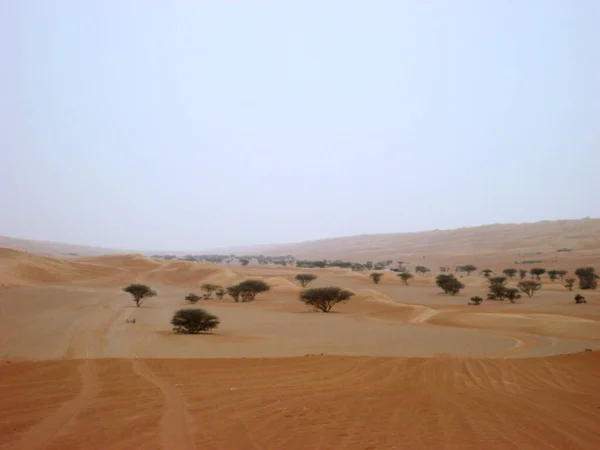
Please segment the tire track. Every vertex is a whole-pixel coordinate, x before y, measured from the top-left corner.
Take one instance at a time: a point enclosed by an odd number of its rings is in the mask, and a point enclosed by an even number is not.
[[[168,382],[153,374],[145,362],[136,358],[132,362],[132,368],[133,372],[142,377],[155,386],[161,391],[164,398],[164,411],[161,423],[161,437],[163,449],[194,450],[195,446],[191,431],[193,420],[178,389]]]

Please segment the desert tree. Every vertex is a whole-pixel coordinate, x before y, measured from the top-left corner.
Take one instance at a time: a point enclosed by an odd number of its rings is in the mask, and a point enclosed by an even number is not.
[[[372,261],[367,261],[365,264],[366,269],[370,271],[371,270],[372,270],[374,265]]]
[[[559,276],[559,271],[554,269],[551,269],[547,271],[547,273],[551,281],[554,282]]]
[[[536,292],[541,289],[542,285],[541,283],[535,280],[524,280],[518,283],[518,289],[522,292],[529,296],[527,297],[532,297],[535,293]]]
[[[475,266],[471,264],[466,264],[468,265],[459,266],[460,270],[466,272],[468,276],[470,276],[472,272],[478,271],[476,270],[479,269]]]
[[[430,270],[428,267],[420,265],[419,265],[415,267],[415,272],[418,273],[425,274],[428,272],[430,272]]]
[[[581,290],[593,289],[597,289],[598,280],[600,276],[595,273],[595,269],[592,267],[581,267],[576,270],[575,273],[579,280],[579,286]]]
[[[220,288],[215,291],[215,293],[216,297],[220,300],[223,299],[224,296],[226,292],[221,286]]]
[[[255,297],[260,293],[266,292],[270,290],[270,286],[262,280],[249,279],[244,281],[243,281],[234,286],[239,292],[239,298],[241,297],[242,302],[247,302],[255,300]]]
[[[490,300],[500,300],[509,299],[513,303],[521,297],[518,289],[513,288],[509,288],[506,286],[507,278],[503,276],[496,276],[488,278],[489,284],[489,292],[487,298]]]
[[[312,274],[298,274],[295,276],[295,280],[296,280],[300,283],[303,288],[307,286],[310,282],[314,281],[317,277],[316,275]]]
[[[576,279],[574,278],[566,278],[564,287],[565,286],[569,291],[573,291],[572,290],[576,281]]]
[[[403,281],[405,285],[408,285],[408,280],[409,280],[414,277],[413,276],[410,272],[402,272],[396,275]]]
[[[506,268],[508,269],[504,269],[503,272],[508,278],[512,280],[513,278],[517,273],[518,272],[517,269],[511,268]]]
[[[562,282],[564,278],[564,276],[568,274],[568,271],[566,270],[558,270],[557,272],[559,277]]]
[[[372,279],[374,283],[375,284],[379,284],[380,281],[383,275],[382,273],[374,272],[369,275]]]
[[[198,302],[201,298],[201,297],[194,293],[189,293],[185,298],[186,301],[192,304],[194,304]]]
[[[207,298],[210,298],[214,292],[222,288],[221,287],[220,285],[208,283],[204,283],[200,288],[204,291]]]
[[[582,303],[587,303],[587,302],[584,296],[580,294],[577,294],[575,297],[575,301],[577,304]]]
[[[353,292],[337,287],[323,287],[319,288],[307,289],[300,294],[300,300],[317,311],[328,313],[337,303],[344,302],[351,298],[354,294]]]
[[[524,269],[520,269],[519,272],[519,276],[521,280],[525,279],[528,273],[528,271]]]
[[[542,268],[532,268],[530,271],[531,274],[537,278],[535,279],[539,281],[542,274],[546,273],[546,269]]]
[[[200,308],[187,308],[176,311],[171,321],[173,327],[173,331],[180,333],[196,334],[202,332],[208,331],[218,327],[220,321],[218,317]]]
[[[473,296],[475,297],[471,297],[470,300],[469,305],[479,305],[481,304],[483,300],[482,298],[478,296]]]
[[[233,298],[236,303],[239,302],[240,298],[242,294],[242,290],[239,287],[239,285],[233,285],[235,286],[230,286],[226,288],[226,293]]]
[[[144,300],[144,299],[152,297],[157,295],[156,291],[152,290],[149,286],[141,284],[131,284],[124,288],[123,287],[123,291],[132,295],[134,301],[139,308]]]
[[[459,281],[453,274],[441,274],[436,277],[436,285],[442,289],[445,294],[449,294],[453,296],[460,292],[460,290],[464,288],[464,284]]]
[[[386,263],[385,261],[381,261],[374,264],[374,270],[382,270],[386,267]]]
[[[239,258],[239,261],[242,266],[247,266],[249,264],[250,260],[247,258]]]
[[[493,270],[488,268],[487,269],[483,269],[481,272],[481,275],[482,273],[484,277],[489,278],[493,272]]]

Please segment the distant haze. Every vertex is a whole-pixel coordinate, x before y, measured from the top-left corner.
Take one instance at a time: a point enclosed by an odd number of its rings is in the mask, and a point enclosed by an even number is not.
[[[123,249],[196,250],[308,240],[349,235],[443,229],[492,223],[514,223],[600,216],[600,148],[600,1],[561,1],[296,2],[36,1],[0,3],[0,224],[0,235]]]

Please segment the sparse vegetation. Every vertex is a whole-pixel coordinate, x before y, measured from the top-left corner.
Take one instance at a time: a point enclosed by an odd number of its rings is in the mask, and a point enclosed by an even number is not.
[[[541,289],[542,285],[541,283],[535,280],[524,280],[518,283],[518,289],[522,292],[529,296],[527,297],[532,297],[535,293],[536,292]]]
[[[300,294],[300,300],[317,311],[328,313],[337,303],[344,302],[351,298],[354,294],[353,292],[337,287],[323,287],[319,288],[307,289]]]
[[[215,291],[215,293],[216,297],[220,300],[223,299],[224,296],[226,292],[221,286],[220,288]]]
[[[525,279],[528,273],[528,271],[524,269],[520,269],[519,272],[519,276],[521,280]]]
[[[380,281],[383,275],[382,273],[374,272],[370,274],[370,276],[375,284],[379,284]]]
[[[471,297],[470,300],[469,305],[479,305],[481,304],[483,300],[482,298],[478,296],[473,296],[475,297]]]
[[[514,268],[506,268],[508,269],[504,269],[503,272],[508,278],[512,280],[515,275],[517,274],[518,270]]]
[[[587,303],[587,302],[584,296],[580,294],[577,294],[575,297],[575,301],[577,304],[582,303]]]
[[[261,280],[257,280],[249,279],[227,288],[227,293],[234,298],[235,302],[239,302],[240,300],[243,302],[247,302],[255,300],[256,295],[260,293],[266,292],[270,290],[270,286],[265,282]]]
[[[492,275],[493,271],[494,270],[487,268],[489,269],[483,269],[481,273],[484,277],[488,278]]]
[[[295,278],[300,283],[303,288],[307,286],[310,282],[316,280],[317,276],[313,274],[297,274]]]
[[[579,280],[579,286],[581,290],[595,289],[597,288],[598,280],[600,276],[595,273],[595,269],[592,267],[584,267],[576,269],[575,274]]]
[[[132,295],[137,307],[140,307],[143,301],[147,298],[149,298],[157,295],[156,291],[152,290],[149,286],[141,284],[131,284],[123,289],[123,291]]]
[[[415,267],[415,272],[418,273],[425,274],[428,272],[430,272],[430,270],[428,267],[420,265],[419,265]]]
[[[240,258],[239,261],[242,266],[246,266],[250,263],[250,259],[246,258]]]
[[[512,303],[521,298],[520,294],[518,289],[514,288],[510,288],[506,286],[507,278],[503,276],[497,276],[488,278],[489,284],[489,292],[487,298],[490,300],[497,300],[502,301],[507,298]]]
[[[459,270],[466,272],[468,276],[470,276],[472,272],[478,271],[476,270],[479,269],[475,266],[471,264],[466,265],[460,266],[459,265]]]
[[[200,308],[187,308],[176,311],[171,321],[173,327],[173,331],[180,333],[196,334],[202,332],[208,331],[218,327],[220,321],[218,317]]]
[[[542,274],[546,273],[546,269],[542,268],[532,268],[530,271],[530,273],[539,281]]]
[[[402,272],[396,275],[403,281],[405,285],[408,285],[408,280],[409,280],[414,277],[413,276],[411,273],[407,272]]]
[[[201,288],[205,293],[205,295],[207,299],[211,297],[213,293],[222,288],[220,285],[213,284],[209,283],[204,283],[201,287]]]
[[[564,276],[567,275],[568,271],[566,270],[559,270],[557,271],[559,278],[560,276],[560,280],[563,281]]]
[[[442,289],[445,294],[449,294],[453,296],[460,292],[460,290],[464,288],[464,284],[459,281],[453,274],[441,274],[436,277],[436,285]]]
[[[559,276],[559,271],[554,269],[550,269],[552,270],[548,270],[547,273],[551,281],[554,282]]]
[[[573,291],[572,290],[576,281],[576,279],[574,278],[568,278],[565,281],[565,285],[564,285],[569,291]]]
[[[201,298],[201,297],[194,293],[189,293],[185,298],[186,301],[192,304],[194,304],[198,302]]]

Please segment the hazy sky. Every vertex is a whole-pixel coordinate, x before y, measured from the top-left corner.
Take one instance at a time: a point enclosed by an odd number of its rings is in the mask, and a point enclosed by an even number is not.
[[[287,242],[365,233],[395,232],[600,215],[600,0],[432,1],[114,1],[0,1],[0,235],[133,249],[206,249],[249,244]]]

